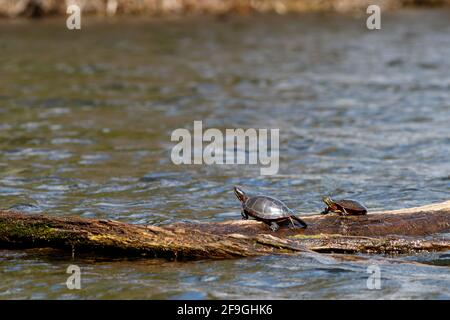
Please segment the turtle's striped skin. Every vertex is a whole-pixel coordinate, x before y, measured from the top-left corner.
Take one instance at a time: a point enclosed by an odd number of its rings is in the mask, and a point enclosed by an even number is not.
[[[363,215],[367,214],[367,209],[364,205],[359,202],[355,200],[347,199],[338,200],[334,200],[329,197],[324,197],[323,200],[327,206],[323,212],[320,213],[325,214],[330,212],[334,212],[338,213],[342,215]]]
[[[234,191],[238,199],[241,201],[243,209],[241,213],[243,218],[247,220],[249,216],[255,219],[263,222],[269,225],[272,231],[275,231],[279,229],[278,223],[286,222],[290,222],[293,227],[300,227],[305,228],[307,227],[306,223],[294,215],[294,213],[284,203],[277,199],[267,196],[260,196],[248,197],[243,190],[236,186],[235,185]]]

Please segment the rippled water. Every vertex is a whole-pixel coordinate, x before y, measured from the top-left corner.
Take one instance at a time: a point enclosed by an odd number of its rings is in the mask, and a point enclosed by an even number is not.
[[[248,190],[281,198],[294,210],[311,214],[323,209],[320,199],[323,194],[359,198],[371,209],[393,209],[450,199],[450,11],[422,11],[383,14],[382,30],[370,32],[365,28],[365,17],[323,15],[238,17],[223,21],[210,18],[192,18],[170,21],[120,18],[108,21],[85,18],[80,32],[67,31],[63,20],[0,22],[0,206],[28,212],[115,219],[128,222],[162,224],[180,220],[209,220],[240,219],[239,204],[232,192],[232,185],[241,184]],[[363,256],[381,267],[382,290],[368,290],[366,286],[368,261],[343,261],[337,258],[312,256],[260,258],[182,263],[138,260],[97,261],[30,251],[0,251],[0,298],[392,298],[450,298],[449,252],[423,255],[394,257],[409,262],[403,263],[378,256]],[[258,166],[174,166],[170,159],[172,131],[178,128],[192,129],[194,120],[202,120],[205,128],[280,128],[280,170],[277,176],[260,176]],[[67,265],[77,263],[83,270],[82,290],[70,291],[65,286]]]

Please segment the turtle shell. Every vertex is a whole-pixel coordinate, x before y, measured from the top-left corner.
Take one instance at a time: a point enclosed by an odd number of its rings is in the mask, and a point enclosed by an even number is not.
[[[258,218],[265,220],[277,220],[289,217],[293,214],[292,212],[284,203],[277,199],[271,197],[265,196],[256,196],[248,199],[245,203],[243,207],[245,211],[256,216]]]
[[[347,211],[358,213],[365,213],[367,212],[367,208],[359,202],[355,200],[345,199],[344,200],[340,200],[334,201],[337,205],[342,207],[343,208]]]

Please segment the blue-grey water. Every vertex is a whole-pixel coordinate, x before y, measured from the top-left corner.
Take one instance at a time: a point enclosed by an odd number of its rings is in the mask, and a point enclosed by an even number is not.
[[[202,17],[170,20],[151,20],[140,18],[82,19],[82,31],[68,31],[62,19],[35,21],[0,21],[0,207],[35,213],[115,219],[132,223],[164,224],[180,220],[217,221],[240,218],[240,206],[231,189],[237,183],[249,191],[271,195],[283,200],[294,210],[308,215],[322,210],[321,195],[358,198],[372,210],[416,206],[450,199],[450,11],[415,10],[383,14],[381,31],[367,31],[364,16],[322,15],[233,17],[226,20]],[[368,261],[350,261],[326,256],[266,257],[222,261],[170,262],[155,260],[115,260],[76,258],[33,250],[0,250],[0,299],[145,298],[251,298],[450,299],[450,252],[391,257],[364,256]],[[171,160],[171,132],[178,128],[192,129],[194,120],[202,120],[204,128],[280,128],[280,169],[277,176],[260,176],[259,166],[174,165]],[[66,269],[71,263],[82,267],[82,290],[68,290]],[[367,289],[367,266],[373,264],[380,266],[381,290]]]

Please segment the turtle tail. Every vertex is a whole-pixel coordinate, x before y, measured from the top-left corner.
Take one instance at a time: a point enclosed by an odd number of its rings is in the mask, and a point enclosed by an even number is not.
[[[299,218],[295,216],[292,216],[292,220],[293,219],[303,228],[307,228],[307,224],[302,220]]]

